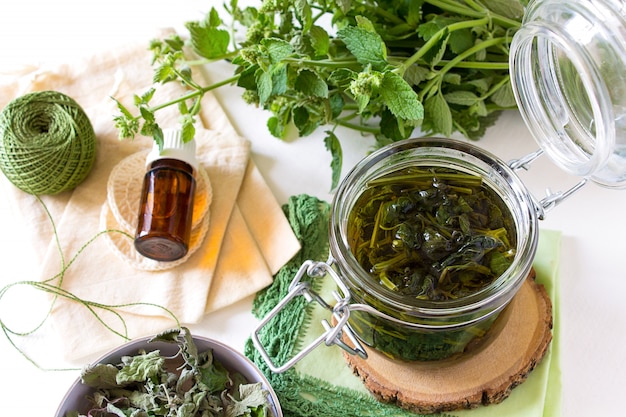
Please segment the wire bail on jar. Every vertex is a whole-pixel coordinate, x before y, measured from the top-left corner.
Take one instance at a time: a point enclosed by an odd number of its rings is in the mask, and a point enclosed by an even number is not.
[[[545,213],[552,209],[579,190],[588,182],[587,178],[584,178],[567,190],[563,191],[552,192],[550,188],[546,189],[546,197],[545,197],[539,201],[535,201],[534,204],[538,219],[541,220],[545,219]],[[543,149],[539,149],[534,152],[517,159],[511,160],[507,164],[513,171],[517,171],[521,169],[529,170],[532,163],[533,162],[544,153]]]
[[[350,312],[350,291],[331,267],[332,259],[327,263],[308,260],[303,263],[290,285],[288,294],[271,310],[257,326],[252,335],[253,343],[271,370],[276,373],[281,373],[289,369],[302,359],[323,342],[328,346],[337,345],[349,353],[357,355],[363,358],[367,358],[367,354],[353,332],[348,323]],[[325,331],[314,341],[282,365],[276,365],[260,340],[260,333],[265,326],[284,309],[286,305],[298,296],[304,296],[308,303],[315,302],[331,312],[336,323],[333,327],[325,318],[321,322]],[[321,278],[329,274],[344,295],[339,294],[338,290],[333,292],[336,303],[332,306],[328,303],[315,291],[311,287],[311,282],[302,280],[306,277],[314,278]],[[353,347],[344,342],[342,338],[345,333]]]

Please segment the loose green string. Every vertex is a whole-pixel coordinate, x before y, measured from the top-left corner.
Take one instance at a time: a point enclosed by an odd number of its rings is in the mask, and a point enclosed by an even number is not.
[[[46,205],[39,197],[34,196],[41,205],[51,223],[56,247],[61,257],[61,265],[60,272],[50,278],[40,281],[24,280],[11,283],[0,289],[0,302],[11,289],[18,286],[27,286],[53,295],[48,312],[39,324],[27,331],[19,332],[12,329],[0,317],[0,327],[11,345],[28,361],[40,369],[49,371],[76,370],[76,368],[44,368],[21,348],[15,343],[14,336],[25,337],[33,334],[45,324],[56,302],[59,297],[80,303],[84,307],[108,330],[126,341],[130,340],[126,323],[118,309],[135,306],[144,306],[153,307],[162,311],[176,322],[176,327],[180,328],[181,324],[174,313],[165,307],[154,303],[142,302],[119,304],[105,304],[95,301],[83,299],[62,288],[63,279],[68,270],[78,257],[94,242],[100,237],[108,233],[121,233],[130,239],[134,238],[124,231],[110,229],[99,232],[85,243],[70,260],[66,261],[60,240],[59,241],[55,223]],[[99,314],[97,309],[111,313],[118,319],[123,330],[116,330],[113,325],[105,322]]]
[[[84,180],[89,173],[94,163],[96,155],[96,137],[92,124],[82,108],[74,99],[62,93],[54,91],[39,91],[26,94],[11,101],[0,114],[0,169],[15,186],[26,192],[36,195],[53,195],[74,188]]]

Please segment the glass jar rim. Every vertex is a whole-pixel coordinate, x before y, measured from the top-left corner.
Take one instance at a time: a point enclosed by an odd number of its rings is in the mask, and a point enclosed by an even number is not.
[[[522,285],[531,269],[537,245],[538,233],[536,203],[517,175],[501,160],[478,147],[468,143],[452,139],[436,138],[412,138],[388,145],[369,155],[358,163],[347,175],[338,188],[333,200],[329,233],[331,254],[335,262],[349,271],[342,279],[350,281],[350,286],[361,288],[388,307],[413,316],[427,318],[461,316],[488,308],[498,311],[506,305]],[[506,183],[508,188],[505,192],[505,202],[515,218],[517,238],[517,252],[512,264],[498,279],[478,292],[455,300],[435,301],[422,300],[397,294],[372,280],[370,275],[361,266],[351,251],[347,235],[347,219],[356,199],[362,192],[364,182],[381,176],[372,174],[372,170],[385,164],[399,156],[405,156],[418,149],[422,152],[447,152],[446,158],[456,158],[459,166],[469,163],[481,163],[492,171],[488,174],[495,178],[486,178],[489,187],[500,194],[503,190],[496,190],[496,183]],[[411,161],[427,167],[433,160],[425,160],[421,155],[418,163],[416,157]]]

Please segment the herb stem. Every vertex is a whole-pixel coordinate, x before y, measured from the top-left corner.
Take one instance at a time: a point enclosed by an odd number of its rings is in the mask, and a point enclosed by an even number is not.
[[[442,83],[443,75],[456,66],[466,58],[481,50],[483,50],[493,46],[501,44],[508,39],[504,37],[503,37],[486,40],[474,46],[459,54],[453,59],[446,63],[439,71],[437,76],[432,78],[422,90],[419,94],[420,101],[422,100],[427,96],[433,95],[433,87]]]
[[[293,58],[284,58],[281,62],[289,63],[293,63],[301,65],[305,65],[313,67],[336,68],[344,68],[352,66],[356,69],[360,69],[360,65],[356,59],[351,59],[316,60]]]
[[[237,49],[232,51],[232,52],[215,57],[211,59],[201,58],[203,59],[188,60],[184,62],[190,66],[197,66],[210,64],[216,62],[223,61],[227,61],[231,59],[236,57],[241,52]]]
[[[335,119],[335,124],[344,127],[349,128],[349,129],[366,133],[376,134],[380,132],[379,128],[362,124],[354,123],[347,121],[349,119],[340,118]]]
[[[239,79],[240,75],[239,74],[205,87],[198,88],[193,91],[179,97],[170,101],[166,102],[150,107],[150,111],[154,112],[178,103],[201,96],[208,92],[223,86],[234,82]]]
[[[469,69],[497,70],[509,70],[509,65],[508,61],[496,62],[498,61],[462,61],[464,62],[458,62],[455,66],[456,68]],[[397,65],[401,65],[406,60],[401,57],[389,57],[388,60],[391,64]],[[441,60],[436,64],[432,66],[438,68],[442,67],[448,64],[451,60]],[[420,61],[416,62],[418,63],[428,65],[427,63]]]
[[[414,54],[403,62],[396,70],[402,76],[406,70],[406,69],[418,61],[445,36],[454,31],[484,25],[489,22],[489,18],[485,17],[477,20],[463,21],[451,24],[441,29],[436,33]]]
[[[425,0],[425,2],[443,10],[474,18],[486,16],[491,21],[495,22],[500,25],[507,28],[518,28],[521,26],[521,22],[500,15],[479,6],[474,2],[470,0],[466,0],[466,3],[470,4],[473,8],[466,7],[454,2],[447,0]]]
[[[510,75],[507,75],[504,77],[497,83],[486,93],[480,99],[485,100],[492,95],[497,91],[504,85],[509,82],[510,82]]]

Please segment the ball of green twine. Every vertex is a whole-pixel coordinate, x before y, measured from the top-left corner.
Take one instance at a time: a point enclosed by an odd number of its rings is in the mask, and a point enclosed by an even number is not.
[[[92,124],[82,108],[74,99],[62,93],[54,91],[41,91],[26,94],[11,101],[0,114],[0,169],[13,184],[23,191],[35,195],[52,195],[74,188],[85,179],[93,166],[96,154],[96,137]]]

